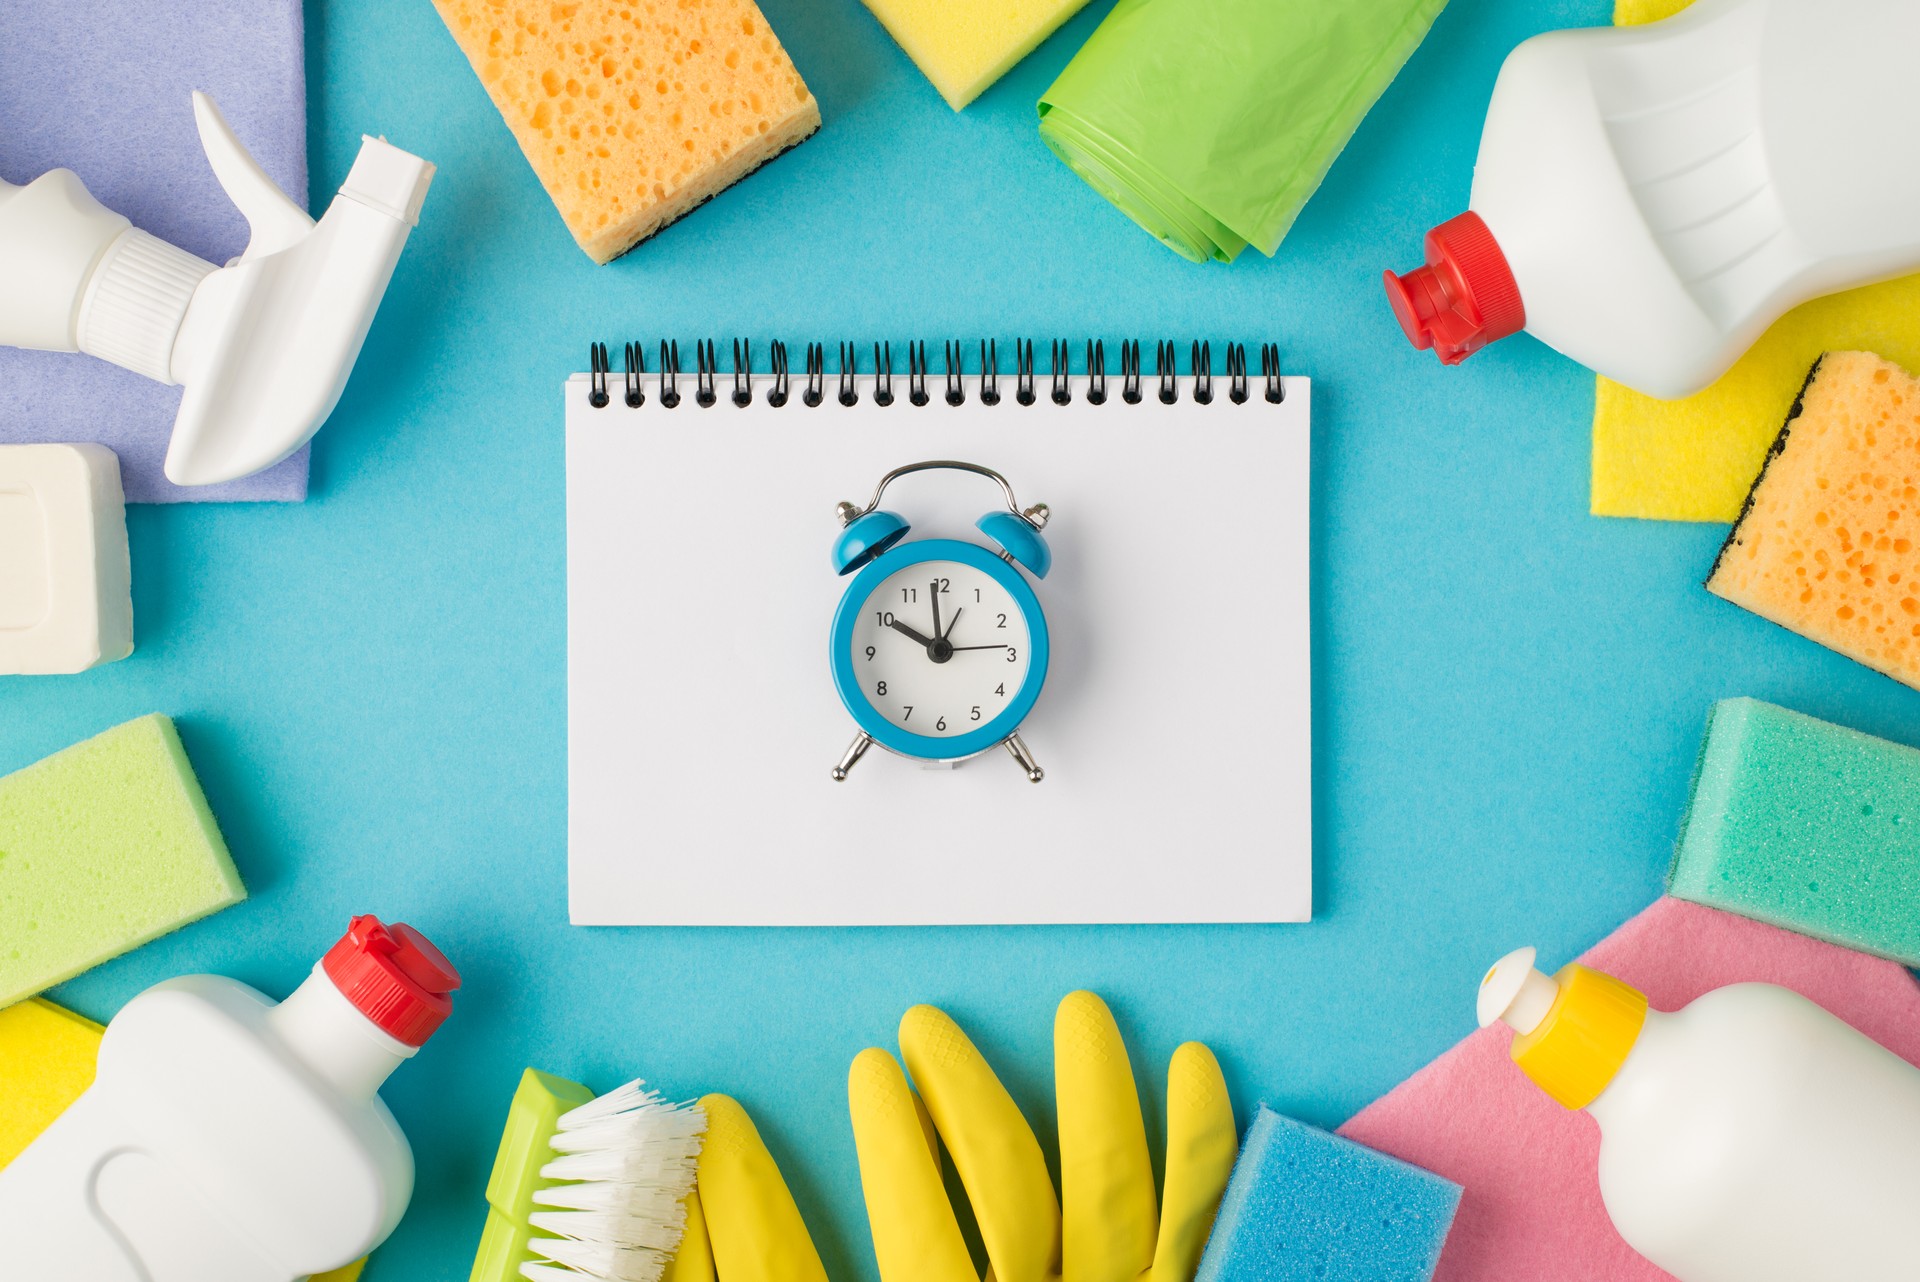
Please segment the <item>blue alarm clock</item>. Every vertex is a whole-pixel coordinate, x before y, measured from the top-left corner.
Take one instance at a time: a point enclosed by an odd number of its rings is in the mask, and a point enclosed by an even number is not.
[[[836,511],[844,528],[833,544],[832,563],[838,575],[853,575],[833,618],[829,664],[839,696],[860,731],[831,774],[840,782],[872,744],[923,762],[953,763],[1004,745],[1033,783],[1045,777],[1017,731],[1040,694],[1049,665],[1049,638],[1045,615],[1022,570],[1040,580],[1050,569],[1051,554],[1041,532],[1051,514],[1044,503],[1021,508],[1008,481],[991,468],[958,461],[936,460],[905,465],[884,475],[866,507],[842,501]],[[978,518],[977,527],[998,549],[953,539],[904,540],[911,527],[902,516],[878,507],[889,484],[904,475],[929,470],[955,470],[984,476],[999,484],[1007,506]]]

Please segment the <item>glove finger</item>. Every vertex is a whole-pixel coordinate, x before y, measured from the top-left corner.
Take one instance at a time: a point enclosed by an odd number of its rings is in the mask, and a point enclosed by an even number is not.
[[[926,1106],[920,1096],[908,1087],[908,1092],[914,1106],[915,1116],[928,1152],[932,1157],[937,1174],[941,1164],[938,1135]]]
[[[660,1282],[714,1282],[716,1277],[709,1235],[697,1188],[685,1198],[687,1218],[682,1242],[665,1267]]]
[[[860,1052],[849,1068],[848,1097],[863,1190],[877,1265],[883,1282],[975,1282],[973,1266],[941,1179],[932,1128],[893,1057],[877,1047]]]
[[[725,1095],[709,1095],[700,1101],[709,1121],[699,1162],[698,1185],[717,1275],[726,1282],[826,1282],[825,1271],[782,1175],[749,1116],[737,1102]]]
[[[1059,1206],[1040,1147],[1033,1132],[993,1071],[963,1031],[942,1011],[922,1004],[903,1015],[899,1035],[902,1054],[969,1197],[992,1268],[999,1282],[1034,1282],[1059,1272],[1061,1227]]]
[[[1064,1230],[1062,1263],[1065,1282],[1133,1282],[1152,1265],[1158,1221],[1155,1185],[1138,1093],[1126,1049],[1109,1008],[1097,995],[1084,991],[1068,994],[1057,1009],[1054,1036]]]
[[[1167,1152],[1162,1219],[1150,1282],[1192,1282],[1237,1155],[1238,1139],[1229,1093],[1216,1058],[1206,1046],[1192,1041],[1176,1049],[1168,1074]]]

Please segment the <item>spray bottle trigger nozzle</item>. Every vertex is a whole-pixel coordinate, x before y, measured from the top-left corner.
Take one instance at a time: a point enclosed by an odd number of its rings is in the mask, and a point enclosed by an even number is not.
[[[249,244],[236,262],[261,258],[288,249],[305,237],[315,226],[314,220],[282,191],[235,135],[214,101],[206,94],[195,90],[192,96],[199,137],[215,177],[251,228]]]

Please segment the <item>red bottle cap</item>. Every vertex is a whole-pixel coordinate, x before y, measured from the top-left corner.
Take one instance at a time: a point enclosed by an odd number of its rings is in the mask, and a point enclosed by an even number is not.
[[[437,948],[414,928],[399,922],[388,928],[371,914],[354,917],[347,934],[326,953],[322,961],[324,972],[351,1004],[388,1035],[408,1046],[422,1046],[452,1011],[449,994],[460,986],[459,973]]]
[[[1385,288],[1397,319],[1416,349],[1433,348],[1444,364],[1455,365],[1487,344],[1525,328],[1525,311],[1517,284],[1501,249],[1483,220],[1471,210],[1429,231],[1425,238],[1426,265],[1401,276],[1384,272]]]

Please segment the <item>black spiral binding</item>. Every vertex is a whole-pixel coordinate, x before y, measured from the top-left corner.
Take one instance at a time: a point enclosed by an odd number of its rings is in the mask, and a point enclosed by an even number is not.
[[[875,402],[884,408],[893,405],[894,397],[892,382],[892,360],[890,343],[875,343],[876,381]]]
[[[1156,344],[1156,371],[1160,382],[1159,399],[1163,404],[1170,405],[1177,403],[1178,396],[1177,349],[1173,341],[1163,341]]]
[[[997,340],[981,340],[982,364],[980,399],[986,406],[997,406],[1000,401],[998,382]]]
[[[660,379],[659,398],[661,405],[668,409],[676,409],[681,402],[677,384],[680,371],[680,361],[676,339],[671,344],[663,339],[661,344]]]
[[[843,342],[839,345],[840,371],[838,401],[843,407],[851,407],[857,404],[858,398],[855,382],[857,375],[857,349],[854,344]]]
[[[909,402],[916,407],[923,407],[929,404],[929,397],[926,389],[928,365],[924,342],[909,343]]]
[[[823,403],[824,371],[824,348],[822,344],[809,342],[807,349],[807,385],[802,397],[803,403],[810,408],[816,408]]]
[[[771,365],[774,383],[768,394],[768,404],[776,408],[783,407],[788,401],[790,392],[787,348],[783,342],[775,341],[771,343]]]
[[[609,371],[607,347],[603,342],[594,342],[590,348],[590,371],[591,388],[589,396],[589,404],[595,408],[604,408],[610,403],[607,388],[607,378]]]
[[[625,345],[625,403],[630,408],[639,408],[645,400],[640,384],[641,377],[644,373],[644,345],[629,341]]]
[[[716,360],[712,340],[695,343],[697,371],[696,402],[701,408],[711,408],[716,404],[715,375]]]
[[[1105,403],[1107,396],[1104,343],[1099,341],[1089,340],[1087,349],[1088,403],[1098,406]]]
[[[706,410],[719,404],[717,352],[712,339],[695,341],[695,405]],[[1140,405],[1144,395],[1142,349],[1138,339],[1120,342],[1119,396],[1127,405]],[[1193,382],[1191,398],[1198,405],[1212,405],[1216,393],[1211,342],[1195,340],[1190,345],[1188,367]],[[661,340],[658,373],[658,405],[672,411],[683,403],[678,386],[682,368],[677,340]],[[1054,405],[1068,406],[1073,398],[1072,344],[1050,339],[1049,398]],[[917,407],[929,406],[932,371],[925,341],[909,342],[907,402]],[[965,342],[944,340],[944,403],[957,408],[966,402]],[[743,409],[753,402],[754,382],[751,342],[735,338],[729,403]],[[1244,404],[1252,397],[1246,345],[1230,342],[1225,349],[1226,396],[1234,405]],[[1167,406],[1179,402],[1178,344],[1158,339],[1155,364],[1157,398]],[[1109,396],[1106,348],[1102,340],[1087,341],[1084,396],[1089,404],[1104,405]],[[849,408],[859,403],[859,344],[839,341],[836,400]],[[1015,400],[1024,407],[1038,403],[1034,341],[1015,341]],[[806,348],[806,380],[800,399],[807,407],[819,407],[826,399],[826,344],[809,342]],[[611,405],[609,345],[594,341],[589,352],[589,404],[597,409]],[[642,380],[646,372],[644,343],[624,342],[624,404],[639,409],[646,401]],[[782,408],[791,398],[788,346],[782,341],[770,342],[770,382],[765,398],[767,405]],[[997,340],[981,340],[977,395],[989,408],[1001,402]],[[891,343],[874,342],[873,403],[884,408],[896,404]],[[1266,402],[1283,404],[1286,393],[1277,343],[1260,344],[1260,377]]]
[[[1270,403],[1278,404],[1284,401],[1284,385],[1280,370],[1279,350],[1276,344],[1268,343],[1262,345],[1261,355],[1262,373],[1266,383],[1265,399]]]
[[[732,400],[736,407],[744,408],[751,404],[751,343],[737,338],[733,341],[734,353],[734,388]]]
[[[964,353],[959,343],[950,341],[945,344],[946,382],[946,403],[957,408],[965,402],[964,383]]]

